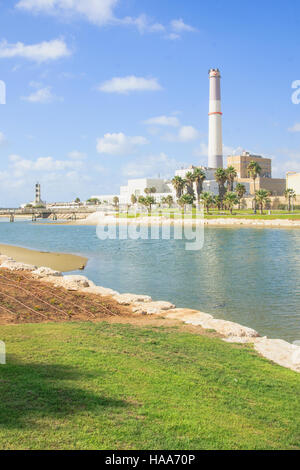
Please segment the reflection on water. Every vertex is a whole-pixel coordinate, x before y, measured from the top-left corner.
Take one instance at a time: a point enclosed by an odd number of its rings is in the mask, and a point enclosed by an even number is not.
[[[212,314],[216,317],[228,319],[255,328],[262,334],[286,339],[290,341],[300,339],[300,230],[294,229],[206,228],[204,248],[199,251],[185,251],[185,240],[112,240],[100,241],[96,235],[96,227],[78,226],[49,226],[37,225],[27,222],[19,222],[14,224],[2,223],[0,227],[0,243],[9,243],[42,250],[71,252],[85,255],[90,259],[86,271],[86,275],[100,285],[113,288],[121,292],[145,293],[151,295],[154,299],[169,300],[180,306],[195,308]]]

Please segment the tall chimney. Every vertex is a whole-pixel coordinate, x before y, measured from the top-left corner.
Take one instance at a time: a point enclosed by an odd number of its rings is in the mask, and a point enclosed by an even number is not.
[[[220,81],[221,77],[219,69],[210,69],[209,72],[210,87],[209,108],[209,135],[208,158],[208,168],[223,168],[223,156],[222,133],[222,123],[221,100]]]

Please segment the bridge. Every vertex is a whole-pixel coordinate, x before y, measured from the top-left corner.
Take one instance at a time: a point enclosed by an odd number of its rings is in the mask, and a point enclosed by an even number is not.
[[[52,207],[46,208],[33,208],[26,208],[22,209],[18,208],[0,208],[0,216],[7,216],[11,222],[15,222],[15,217],[26,217],[31,216],[32,221],[36,221],[38,219],[47,219],[52,218],[52,220],[57,220],[58,216],[63,216],[70,215],[69,220],[77,220],[78,216],[87,215],[91,213],[95,212],[95,208],[89,207],[62,208],[56,208]]]

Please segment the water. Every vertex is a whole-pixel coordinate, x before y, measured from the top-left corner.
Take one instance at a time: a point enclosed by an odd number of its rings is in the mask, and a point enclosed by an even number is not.
[[[3,220],[0,226],[0,243],[12,244],[47,251],[57,251],[81,254],[90,258],[84,274],[98,284],[124,292],[150,294],[154,299],[172,301],[179,307],[189,307],[210,313],[217,318],[222,318],[234,321],[256,329],[261,334],[285,339],[289,341],[300,340],[300,230],[294,229],[221,228],[209,227],[205,229],[205,247],[199,251],[185,251],[183,240],[114,240],[100,241],[96,235],[96,227],[52,225],[45,226],[24,222],[8,223]]]

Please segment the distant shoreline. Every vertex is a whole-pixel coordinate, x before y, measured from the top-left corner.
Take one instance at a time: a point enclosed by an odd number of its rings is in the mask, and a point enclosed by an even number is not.
[[[143,225],[151,225],[149,224],[168,226],[180,225],[191,226],[199,225],[221,227],[228,227],[232,226],[239,227],[268,228],[300,228],[300,220],[280,219],[267,220],[263,219],[222,218],[208,219],[172,219],[161,217],[141,217],[134,219],[119,218],[119,219],[112,216],[100,217],[93,217],[89,216],[87,219],[72,221],[58,221],[58,225],[88,226],[107,225],[132,225],[136,224]],[[51,225],[57,225],[52,223]]]
[[[3,244],[0,244],[0,254],[8,256],[12,258],[16,261],[28,264],[33,264],[38,267],[42,267],[46,266],[54,270],[63,272],[76,271],[85,267],[88,260],[84,257],[77,255],[60,253],[50,252],[46,252],[28,249],[22,247]]]

